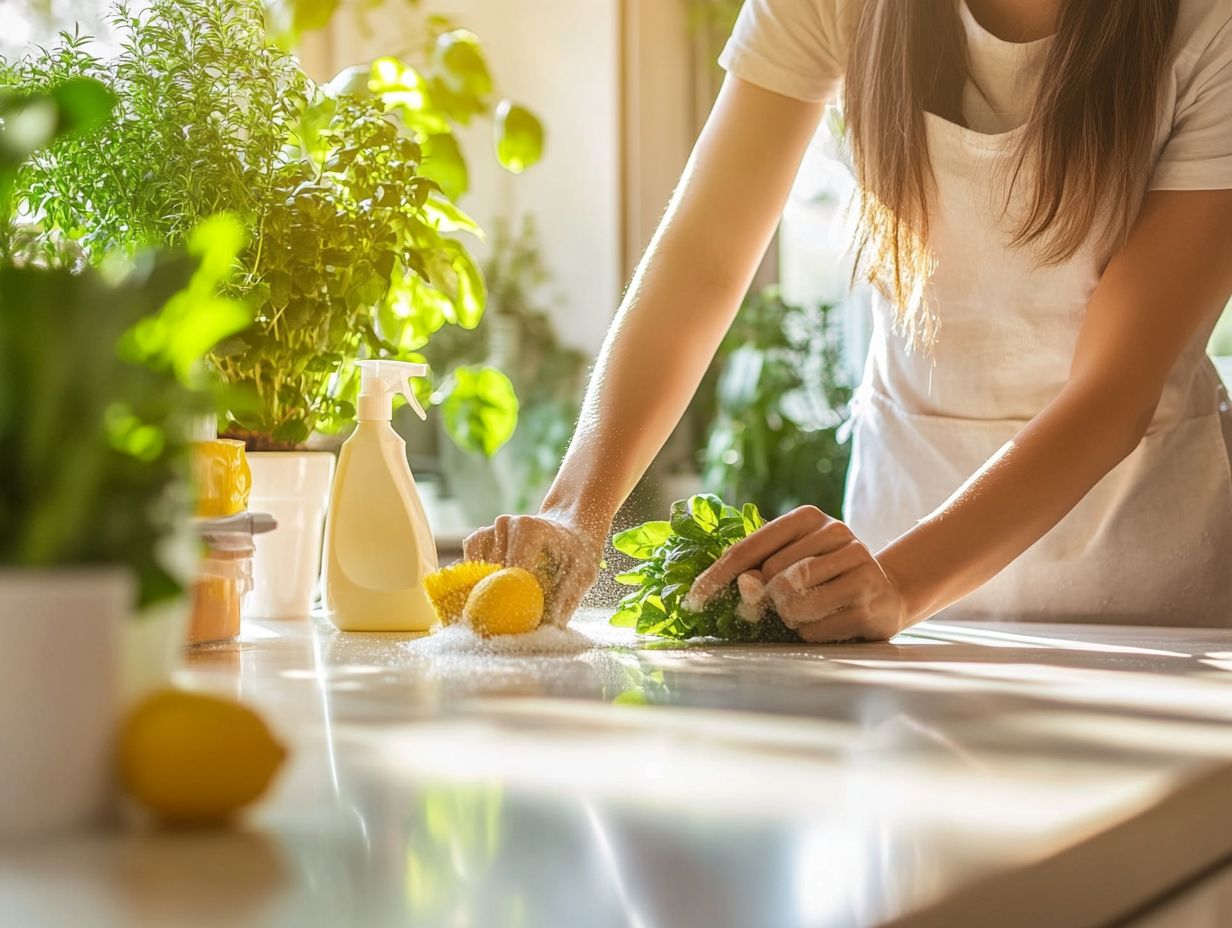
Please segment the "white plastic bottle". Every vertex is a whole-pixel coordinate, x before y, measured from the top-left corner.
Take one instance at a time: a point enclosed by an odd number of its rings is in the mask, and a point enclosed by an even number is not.
[[[427,631],[436,619],[422,586],[423,577],[437,568],[436,548],[406,456],[405,443],[391,426],[394,396],[401,394],[422,419],[427,417],[410,387],[409,379],[427,375],[426,365],[380,360],[356,362],[361,369],[361,388],[358,403],[358,427],[341,448],[327,515],[322,585],[325,610],[335,625],[345,631]]]

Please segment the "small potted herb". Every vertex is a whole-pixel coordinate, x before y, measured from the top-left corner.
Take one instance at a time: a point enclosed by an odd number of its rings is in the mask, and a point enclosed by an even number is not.
[[[184,523],[189,495],[182,486],[186,417],[208,399],[193,387],[203,353],[247,321],[243,308],[216,295],[216,283],[231,267],[242,231],[224,218],[205,225],[189,240],[196,257],[142,252],[127,269],[75,271],[13,224],[11,194],[22,159],[56,133],[88,134],[107,121],[113,98],[100,83],[81,79],[62,82],[52,92],[39,94],[8,86],[0,89],[0,524],[0,730],[5,734],[0,759],[0,837],[38,834],[85,825],[100,815],[109,798],[111,733],[122,695],[123,653],[131,631],[150,620],[129,616],[168,607],[181,594],[168,543]]]

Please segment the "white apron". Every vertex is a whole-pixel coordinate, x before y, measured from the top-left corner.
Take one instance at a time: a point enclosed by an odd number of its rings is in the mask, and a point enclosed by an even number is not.
[[[892,327],[892,309],[876,301],[873,344],[855,406],[852,467],[849,474],[846,519],[858,537],[876,551],[929,515],[1059,393],[1067,378],[1085,308],[1109,255],[1094,245],[1060,267],[1037,267],[1028,253],[1011,250],[1000,188],[1001,160],[1018,131],[986,136],[929,114],[927,131],[938,191],[931,217],[931,243],[940,263],[928,296],[941,325],[935,351],[912,353]],[[1139,447],[1101,481],[1061,523],[991,581],[944,613],[949,618],[1039,621],[1112,622],[1147,625],[1232,626],[1232,416],[1227,393],[1204,350],[1214,316],[1175,364],[1153,423]]]

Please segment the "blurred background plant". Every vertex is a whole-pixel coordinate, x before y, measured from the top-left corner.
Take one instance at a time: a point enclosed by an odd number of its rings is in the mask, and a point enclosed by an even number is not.
[[[94,262],[116,249],[131,251],[155,243],[177,246],[202,217],[224,209],[239,214],[252,233],[230,293],[257,309],[253,326],[221,345],[211,360],[230,390],[221,416],[224,427],[256,448],[297,448],[314,432],[335,432],[351,422],[357,378],[346,362],[365,355],[417,360],[430,337],[447,324],[473,330],[484,312],[485,289],[480,269],[457,233],[482,234],[452,199],[466,189],[465,166],[450,127],[481,112],[494,112],[504,144],[497,146],[511,170],[524,170],[542,150],[542,130],[527,129],[523,109],[492,99],[492,81],[475,36],[443,27],[434,33],[431,78],[392,58],[378,59],[362,78],[352,69],[322,88],[311,83],[290,54],[268,41],[260,0],[152,0],[137,14],[121,3],[112,13],[121,53],[108,59],[90,54],[87,40],[76,34],[0,70],[0,84],[50,88],[78,76],[95,77],[115,90],[119,117],[88,138],[62,140],[18,174],[16,195],[25,221],[44,239],[69,238]],[[503,372],[486,368],[466,386],[516,412],[516,399]],[[480,435],[488,420],[470,420],[450,434],[466,449],[500,447],[499,436]]]
[[[829,513],[841,513],[850,447],[841,438],[841,427],[848,417],[853,388],[843,357],[839,307],[828,305],[805,307],[788,304],[776,286],[749,294],[723,341],[694,406],[698,431],[706,439],[699,456],[705,490],[727,499],[754,500],[769,519],[804,504],[814,504]]]
[[[730,35],[744,0],[688,0],[690,21],[692,26],[714,42],[721,44]]]
[[[1214,330],[1210,344],[1210,352],[1217,357],[1232,358],[1232,302],[1227,309]]]
[[[444,332],[425,350],[432,367],[445,375],[444,385],[434,400],[441,402],[445,416],[466,419],[500,414],[465,385],[483,362],[507,372],[519,399],[521,412],[507,447],[486,466],[481,461],[464,461],[445,448],[442,470],[451,491],[465,502],[468,515],[480,520],[507,511],[521,511],[537,507],[563,456],[579,412],[588,361],[587,355],[560,342],[542,292],[551,280],[541,260],[538,232],[532,219],[525,216],[515,230],[508,221],[498,220],[494,225],[490,257],[483,267],[489,294],[489,312],[474,337],[462,338],[455,332]]]
[[[113,257],[100,268],[78,266],[71,254],[28,248],[30,240],[14,221],[12,194],[28,157],[54,142],[80,142],[107,130],[116,100],[101,82],[80,77],[62,80],[45,92],[8,85],[0,93],[0,368],[0,563],[20,568],[125,564],[136,573],[139,608],[176,596],[181,586],[167,542],[185,523],[191,501],[185,483],[189,417],[212,403],[202,357],[215,343],[248,323],[247,309],[217,292],[232,272],[244,230],[232,216],[214,216],[185,236],[185,252],[141,251]]]

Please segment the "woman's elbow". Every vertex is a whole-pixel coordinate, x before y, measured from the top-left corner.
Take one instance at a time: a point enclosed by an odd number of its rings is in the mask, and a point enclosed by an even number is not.
[[[1072,384],[1064,391],[1071,396],[1078,414],[1080,428],[1086,433],[1088,441],[1098,441],[1115,464],[1131,454],[1138,446],[1151,428],[1161,396],[1161,391],[1131,391],[1115,387],[1103,387],[1092,384]]]

